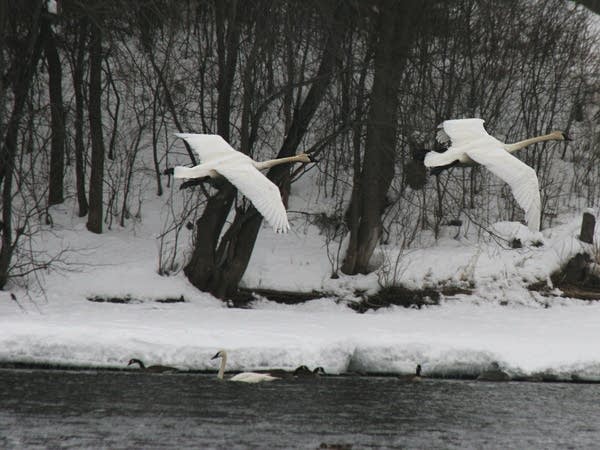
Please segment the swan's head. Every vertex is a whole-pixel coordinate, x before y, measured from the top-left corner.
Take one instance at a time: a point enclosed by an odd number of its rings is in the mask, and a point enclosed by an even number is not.
[[[139,364],[140,366],[142,365],[140,360],[136,359],[130,359],[127,366],[129,366],[135,364]]]
[[[557,140],[572,141],[572,139],[566,132],[560,131],[553,131],[551,134],[555,135],[555,139]]]
[[[223,350],[219,350],[211,359],[211,360],[214,359],[221,358],[225,356],[225,351]]]
[[[315,163],[319,161],[311,155],[309,154],[303,153],[298,155],[297,154],[298,160],[299,162],[310,163]]]

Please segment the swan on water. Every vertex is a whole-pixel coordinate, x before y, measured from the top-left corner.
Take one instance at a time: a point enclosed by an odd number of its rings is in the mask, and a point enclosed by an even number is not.
[[[227,379],[231,381],[250,383],[256,383],[268,381],[273,381],[279,379],[279,378],[266,373],[248,372],[241,372]],[[218,373],[218,378],[223,380],[227,361],[227,354],[225,350],[219,350],[211,359],[221,358],[220,367]]]
[[[173,174],[174,178],[198,178],[209,177],[213,178],[224,177],[236,187],[241,193],[247,197],[273,228],[275,232],[287,232],[290,228],[285,207],[281,199],[279,188],[260,171],[281,164],[299,162],[304,163],[317,162],[314,158],[304,153],[294,156],[274,159],[258,162],[231,147],[221,136],[212,134],[202,134],[176,133],[175,136],[185,140],[199,156],[201,163],[193,167],[178,166],[164,171],[168,174]]]
[[[541,203],[538,180],[535,170],[510,154],[529,145],[540,142],[552,140],[569,141],[569,137],[562,131],[554,131],[548,134],[527,139],[510,144],[504,143],[488,134],[484,128],[484,120],[475,118],[467,119],[446,120],[439,127],[437,138],[439,142],[448,146],[447,150],[442,153],[431,151],[424,156],[424,166],[432,168],[431,173],[436,175],[446,168],[459,164],[471,165],[476,163],[481,164],[509,185],[516,200],[520,207],[525,210],[525,217],[529,228],[533,231],[540,231]]]

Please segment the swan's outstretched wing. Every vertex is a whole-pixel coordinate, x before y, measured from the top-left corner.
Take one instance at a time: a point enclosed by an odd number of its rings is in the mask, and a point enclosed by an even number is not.
[[[264,217],[276,232],[287,232],[290,228],[285,208],[281,199],[279,188],[251,164],[224,164],[214,169],[224,176],[244,195],[252,202],[254,206]]]
[[[175,136],[184,139],[198,155],[202,163],[210,160],[233,155],[245,156],[243,153],[239,152],[229,145],[220,135],[210,134],[175,133]]]
[[[443,122],[439,126],[440,129],[437,134],[437,138],[439,142],[446,145],[450,144],[454,147],[459,147],[470,144],[474,141],[483,137],[490,137],[483,126],[484,120],[476,118],[472,118],[470,119],[461,119],[447,120]]]
[[[467,151],[469,157],[478,163],[483,165],[493,173],[504,181],[511,187],[513,195],[518,203],[525,211],[525,217],[529,228],[533,231],[539,231],[540,226],[541,208],[541,203],[538,180],[535,170],[507,152],[507,151],[500,147],[492,147]]]

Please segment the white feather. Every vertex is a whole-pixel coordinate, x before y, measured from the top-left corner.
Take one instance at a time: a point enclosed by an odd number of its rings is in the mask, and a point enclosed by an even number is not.
[[[468,152],[469,157],[478,163],[483,165],[489,170],[504,181],[511,187],[513,195],[520,207],[525,210],[525,217],[529,228],[533,231],[539,231],[541,214],[541,201],[538,180],[535,170],[512,155],[502,148],[498,147],[489,147],[485,148],[475,149]]]
[[[247,197],[273,228],[275,232],[287,232],[290,228],[285,207],[282,201],[279,188],[256,168],[256,162],[246,155],[234,149],[219,135],[177,133],[176,136],[185,140],[200,157],[201,163],[192,168],[180,167],[174,167],[174,178],[194,178],[208,176],[213,177],[218,174],[228,179],[241,193]]]
[[[253,372],[244,372],[235,375],[230,378],[229,377],[229,381],[241,382],[250,383],[257,383],[267,381],[273,381],[279,378],[275,377],[268,374],[265,374]]]
[[[251,164],[241,164],[236,161],[234,164],[224,164],[215,169],[219,173],[225,177],[241,192],[252,202],[254,206],[264,217],[276,232],[287,232],[290,228],[285,207],[281,199],[281,195],[278,187],[267,178]]]
[[[228,379],[229,381],[249,383],[256,383],[268,381],[273,381],[279,379],[279,378],[266,373],[247,372],[243,372],[235,375]],[[225,350],[221,350],[211,359],[221,358],[220,369],[219,367],[218,378],[220,379],[224,379],[224,375],[227,362],[227,353]]]
[[[430,167],[444,166],[456,161],[467,164],[475,162],[483,165],[509,185],[517,202],[525,211],[525,215],[529,228],[534,231],[539,231],[541,212],[541,204],[538,180],[535,170],[507,152],[507,145],[488,134],[484,128],[482,119],[459,119],[445,121],[439,126],[441,130],[437,132],[437,140],[451,144],[444,153],[431,152],[427,153],[424,160],[425,166]]]

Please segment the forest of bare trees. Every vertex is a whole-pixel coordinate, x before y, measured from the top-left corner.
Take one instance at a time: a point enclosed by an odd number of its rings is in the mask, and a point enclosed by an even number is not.
[[[381,243],[406,247],[418,244],[423,235],[437,236],[448,223],[460,224],[457,233],[484,233],[494,221],[523,219],[506,187],[483,169],[457,169],[438,177],[429,177],[416,156],[420,150],[436,148],[435,127],[448,118],[482,117],[489,132],[502,140],[513,141],[559,128],[574,135],[574,144],[539,144],[518,155],[538,172],[543,204],[542,228],[551,226],[555,217],[569,208],[598,205],[600,197],[600,49],[598,19],[589,10],[569,1],[475,0],[425,1],[157,0],[138,2],[119,0],[87,1],[59,0],[56,14],[41,0],[0,0],[0,181],[2,188],[0,285],[51,264],[53,256],[32,252],[30,243],[42,229],[52,229],[53,206],[71,202],[87,223],[87,232],[99,233],[140,221],[147,196],[172,196],[169,216],[161,240],[158,270],[165,275],[181,269],[195,286],[224,299],[234,294],[249,262],[263,218],[227,181],[216,181],[180,191],[163,172],[168,166],[197,163],[196,155],[173,137],[174,132],[218,133],[240,151],[254,157],[286,157],[304,150],[320,158],[318,166],[272,168],[267,176],[279,186],[286,204],[292,183],[301,176],[313,176],[319,195],[329,206],[301,216],[321,227],[329,242],[347,241],[347,248],[332,265],[334,272],[367,273],[374,250]],[[183,255],[176,253],[183,235],[191,228],[192,236]]]

